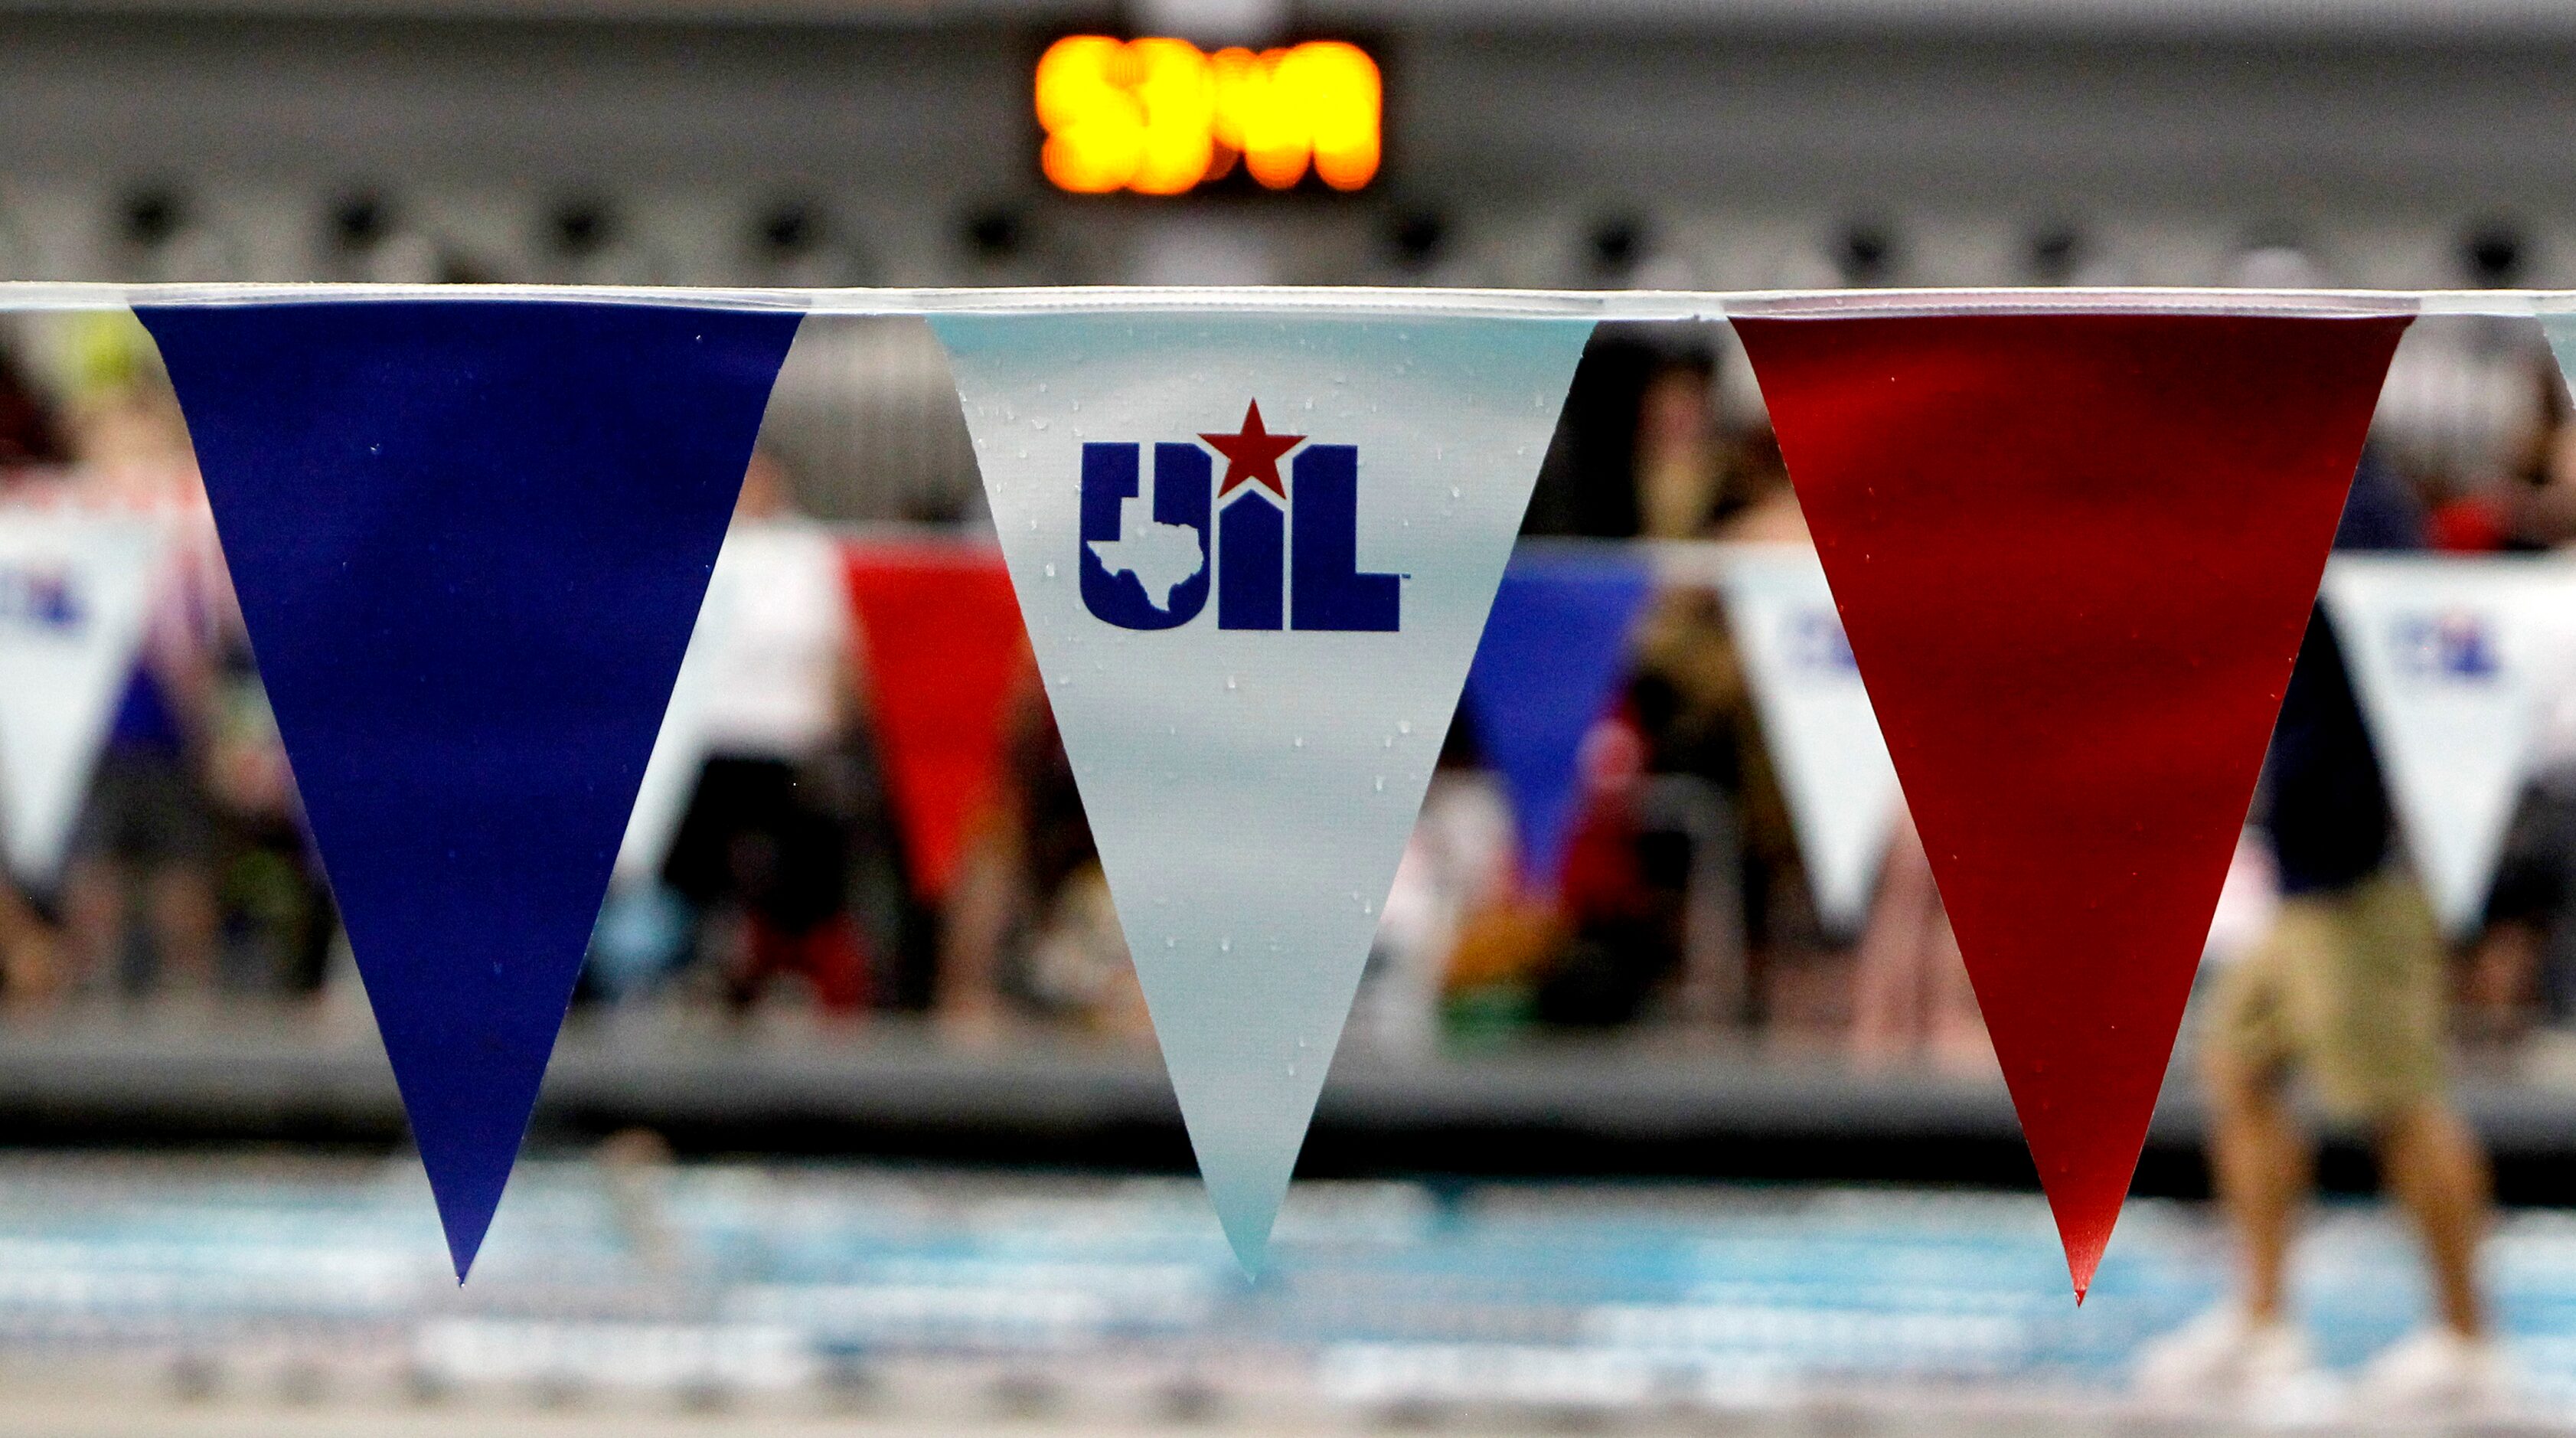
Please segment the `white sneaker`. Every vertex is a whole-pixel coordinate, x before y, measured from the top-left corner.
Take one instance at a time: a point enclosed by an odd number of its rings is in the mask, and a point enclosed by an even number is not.
[[[2511,1366],[2500,1346],[2490,1339],[2468,1338],[2444,1326],[2418,1331],[2377,1355],[2366,1365],[2354,1388],[2352,1404],[2355,1415],[2390,1421],[2497,1418],[2511,1415],[2515,1388]]]
[[[2302,1390],[2320,1376],[2308,1338],[2286,1319],[2259,1323],[2234,1305],[2223,1305],[2144,1346],[2133,1368],[2133,1391],[2156,1407],[2191,1411],[2242,1410],[2250,1406],[2270,1407],[2273,1396]]]

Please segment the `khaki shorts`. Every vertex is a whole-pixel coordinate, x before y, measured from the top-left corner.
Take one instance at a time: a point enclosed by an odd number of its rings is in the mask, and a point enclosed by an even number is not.
[[[2418,885],[2395,871],[2384,870],[2347,890],[2285,898],[2269,936],[2221,978],[2211,1037],[2229,1058],[2258,1073],[2301,1069],[2326,1112],[2339,1119],[2379,1120],[2444,1092],[2445,949]]]

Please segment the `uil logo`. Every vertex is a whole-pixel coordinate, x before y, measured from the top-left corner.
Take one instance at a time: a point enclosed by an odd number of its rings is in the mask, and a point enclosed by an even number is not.
[[[1188,624],[1203,612],[1213,588],[1218,628],[1248,630],[1395,631],[1400,628],[1401,576],[1356,570],[1357,448],[1349,445],[1308,444],[1305,436],[1268,433],[1255,402],[1237,433],[1200,434],[1200,443],[1155,443],[1151,500],[1142,491],[1142,446],[1135,443],[1085,443],[1081,456],[1080,592],[1093,616],[1128,630],[1161,630]],[[1221,481],[1215,476],[1211,451],[1227,460]],[[1284,480],[1279,462],[1294,453]]]
[[[2400,667],[2414,676],[2453,682],[2483,682],[2493,680],[2503,669],[2494,634],[2482,616],[2470,611],[2453,611],[2403,616],[2393,625],[2393,642]]]
[[[87,611],[71,574],[65,569],[47,566],[0,568],[0,621],[64,634],[81,628]]]
[[[1829,608],[1816,607],[1800,610],[1789,618],[1787,646],[1792,665],[1803,672],[1822,676],[1858,678],[1858,666],[1846,633],[1836,612]]]

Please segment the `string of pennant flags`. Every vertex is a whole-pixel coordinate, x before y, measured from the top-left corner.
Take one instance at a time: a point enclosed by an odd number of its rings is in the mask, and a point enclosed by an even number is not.
[[[1733,294],[1287,290],[750,291],[7,284],[0,309],[132,307],[158,343],[188,425],[245,622],[463,1279],[506,1184],[605,891],[670,782],[652,756],[691,707],[690,637],[731,605],[717,558],[770,389],[804,314],[922,314],[950,356],[1017,613],[1060,730],[1216,1216],[1247,1270],[1257,1268],[1452,713],[1523,706],[1528,752],[1500,755],[1539,866],[1562,837],[1566,756],[1616,677],[1614,650],[1645,589],[1634,572],[1558,554],[1506,565],[1578,357],[1599,319],[1729,320],[1748,353],[1815,544],[1814,558],[1736,556],[1718,567],[1784,754],[1792,805],[1829,920],[1857,918],[1897,789],[1922,835],[2082,1296],[2116,1220],[2391,353],[2417,314],[2536,315],[2563,359],[2576,344],[2576,294],[2557,292],[1972,291]],[[2338,624],[2364,636],[2357,666],[2417,859],[2455,926],[2492,859],[2518,762],[2454,753],[2457,724],[2486,723],[2499,752],[2529,743],[2533,661],[2566,597],[2543,571],[2343,565],[2329,588]],[[1547,696],[1505,682],[1532,635],[1585,637]],[[2487,658],[2448,661],[2439,624],[2487,613]],[[2432,605],[2437,629],[2408,654],[2374,640]],[[881,606],[870,644],[899,646],[931,626]],[[924,691],[995,684],[960,652]],[[935,737],[956,723],[934,700],[900,722]],[[2485,806],[2467,817],[2421,796],[2466,786]]]
[[[1799,290],[1572,290],[1370,286],[1155,286],[851,287],[840,288],[323,282],[148,283],[0,280],[0,312],[95,311],[144,306],[520,301],[630,305],[854,317],[1010,316],[1095,313],[1222,312],[1379,318],[1414,314],[1472,318],[1665,322],[1740,318],[1989,313],[2147,313],[2535,317],[2576,314],[2576,290],[2480,289],[2275,289],[2170,287],[1992,287]]]

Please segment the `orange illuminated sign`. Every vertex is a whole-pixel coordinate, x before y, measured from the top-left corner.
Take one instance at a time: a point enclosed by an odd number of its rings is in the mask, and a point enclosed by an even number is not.
[[[1348,192],[1367,186],[1380,165],[1382,90],[1377,64],[1355,45],[1327,40],[1259,52],[1232,47],[1208,54],[1183,39],[1153,38],[1123,41],[1100,36],[1072,36],[1048,48],[1035,70],[1034,108],[1047,135],[1040,162],[1049,181],[1075,193],[1179,194],[1229,174],[1239,162],[1262,187],[1281,191],[1297,185],[1311,167],[1326,186]]]

